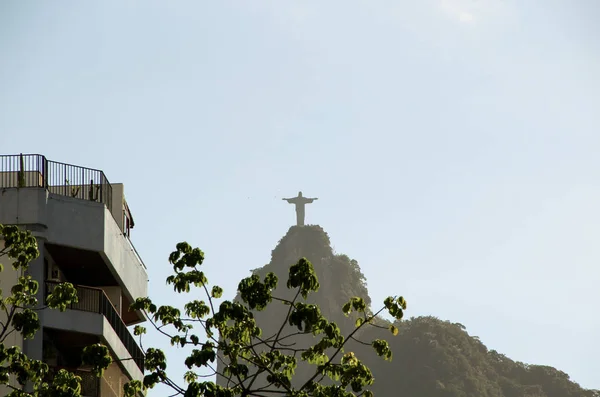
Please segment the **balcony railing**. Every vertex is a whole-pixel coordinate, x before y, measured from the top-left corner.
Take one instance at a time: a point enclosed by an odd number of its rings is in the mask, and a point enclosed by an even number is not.
[[[34,187],[47,189],[50,193],[104,203],[110,211],[112,207],[112,187],[103,171],[48,160],[45,156],[37,154],[22,154],[18,155],[0,155],[0,188],[19,188]]]
[[[101,314],[105,317],[112,327],[141,371],[144,372],[144,354],[127,328],[125,324],[105,293],[102,289],[79,286],[75,286],[79,301],[68,306],[67,309],[97,313]],[[45,286],[46,296],[50,294],[59,283],[52,281],[46,281]]]
[[[89,371],[79,369],[75,369],[63,367],[51,367],[46,381],[51,383],[56,373],[61,369],[64,369],[73,374],[77,376],[81,377],[81,397],[101,397],[100,388],[100,379],[94,375]]]

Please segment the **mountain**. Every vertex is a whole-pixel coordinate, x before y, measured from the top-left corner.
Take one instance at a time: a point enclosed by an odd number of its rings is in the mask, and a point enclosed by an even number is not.
[[[371,388],[376,396],[385,397],[600,397],[600,391],[586,390],[570,380],[567,374],[551,367],[539,365],[528,365],[514,361],[493,350],[489,350],[477,337],[470,336],[463,325],[430,317],[419,317],[395,323],[400,333],[394,337],[388,330],[371,327],[365,328],[358,338],[366,342],[378,338],[388,340],[394,354],[392,362],[387,362],[375,355],[371,347],[356,343],[348,344],[346,350],[353,351],[370,367],[375,377],[375,383]],[[309,296],[308,302],[318,304],[326,318],[336,321],[346,336],[354,327],[354,318],[345,317],[340,309],[352,296],[360,296],[370,305],[366,280],[357,262],[346,255],[337,254],[332,250],[329,237],[319,225],[292,226],[272,252],[270,263],[252,272],[263,277],[271,271],[279,277],[279,286],[275,295],[292,300],[292,292],[285,288],[289,266],[303,256],[312,262],[320,284],[319,291]],[[255,313],[256,321],[263,330],[263,335],[271,335],[278,331],[289,307],[274,302],[264,311]],[[299,365],[295,378],[297,385],[305,380],[314,370],[313,366]],[[294,339],[295,348],[306,347],[315,342],[311,335],[303,335]],[[380,325],[391,325],[386,319],[377,319]],[[224,379],[218,378],[218,383],[223,384]]]

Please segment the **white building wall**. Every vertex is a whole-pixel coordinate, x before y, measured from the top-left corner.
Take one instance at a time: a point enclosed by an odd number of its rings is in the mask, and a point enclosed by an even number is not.
[[[131,243],[124,237],[121,229],[113,217],[112,213],[101,203],[52,194],[41,188],[24,188],[20,189],[6,189],[0,196],[0,224],[21,224],[36,225],[45,230],[45,237],[49,243],[99,252],[122,287],[122,293],[133,303],[137,298],[147,296],[148,275],[141,260],[137,255]]]
[[[0,289],[2,292],[1,297],[6,298],[10,293],[11,288],[15,285],[18,279],[19,273],[12,268],[12,263],[6,255],[0,257],[0,264],[2,264],[4,269],[0,274]],[[5,347],[11,347],[16,346],[20,349],[23,350],[23,339],[20,333],[13,332],[5,339],[4,343]],[[8,395],[11,390],[8,386],[0,385],[0,396]],[[7,320],[7,316],[3,309],[0,313],[0,322],[6,324]],[[19,387],[18,383],[13,377],[8,384],[13,387]],[[4,241],[0,238],[0,251],[5,247]]]

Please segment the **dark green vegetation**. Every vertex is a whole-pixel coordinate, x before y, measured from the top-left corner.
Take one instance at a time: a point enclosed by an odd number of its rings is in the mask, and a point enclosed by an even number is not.
[[[568,375],[551,367],[525,364],[514,361],[483,345],[477,338],[469,336],[464,327],[460,324],[443,321],[433,317],[421,317],[394,323],[400,332],[396,338],[389,338],[393,359],[391,363],[376,359],[369,348],[357,342],[348,345],[372,371],[376,381],[371,388],[377,396],[438,397],[583,397],[600,396],[600,392],[583,389],[569,379]],[[278,275],[284,274],[289,265],[303,255],[312,262],[322,288],[309,299],[320,306],[325,316],[337,322],[344,334],[355,328],[354,320],[344,317],[339,308],[352,296],[358,295],[370,303],[365,278],[356,262],[343,255],[335,255],[331,248],[329,238],[320,226],[291,227],[273,251],[271,263],[253,271],[262,276],[270,271]],[[276,324],[270,320],[279,317],[281,308],[274,306],[265,312],[256,313],[257,322],[267,334]],[[370,327],[359,332],[360,339],[369,340],[388,337],[390,331]],[[391,323],[379,318],[379,323],[387,328]],[[298,371],[298,378],[306,377],[301,366]]]

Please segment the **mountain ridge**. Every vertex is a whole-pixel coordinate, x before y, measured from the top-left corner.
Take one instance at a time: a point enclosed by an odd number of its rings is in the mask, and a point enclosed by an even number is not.
[[[392,362],[384,361],[376,355],[370,347],[351,341],[347,345],[347,351],[354,351],[361,360],[370,367],[375,377],[375,383],[370,389],[378,396],[465,397],[600,397],[600,391],[584,389],[570,379],[567,374],[552,367],[540,365],[530,365],[514,361],[504,355],[489,349],[476,337],[470,336],[462,324],[441,320],[433,316],[423,316],[395,322],[400,334],[394,337],[388,330],[371,327],[363,329],[358,337],[363,340],[387,339],[394,354]],[[285,288],[289,267],[303,256],[312,263],[320,283],[320,290],[309,296],[308,302],[318,304],[325,317],[336,322],[345,336],[355,328],[354,319],[343,316],[341,308],[352,296],[361,296],[370,307],[371,301],[368,292],[367,281],[357,261],[344,254],[333,252],[329,236],[321,226],[317,225],[291,226],[272,251],[270,263],[251,272],[263,277],[271,271],[279,277],[279,285],[275,295],[290,299],[291,292]],[[256,321],[265,334],[277,330],[286,314],[287,307],[273,303],[267,310],[255,313]],[[314,368],[300,362],[295,377],[301,382]],[[314,343],[314,339],[302,337],[298,344],[307,346]],[[391,325],[390,321],[378,317],[380,325]]]

